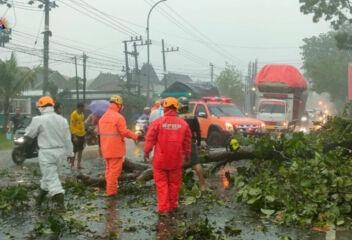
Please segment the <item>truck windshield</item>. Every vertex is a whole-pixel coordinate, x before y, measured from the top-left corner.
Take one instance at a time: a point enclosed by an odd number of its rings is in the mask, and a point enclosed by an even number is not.
[[[283,104],[261,104],[259,108],[259,112],[264,113],[285,113],[285,105]]]
[[[225,116],[238,117],[242,117],[245,115],[234,105],[228,105],[214,104],[210,104],[209,106],[208,104],[209,111],[211,115],[220,116],[218,117]]]

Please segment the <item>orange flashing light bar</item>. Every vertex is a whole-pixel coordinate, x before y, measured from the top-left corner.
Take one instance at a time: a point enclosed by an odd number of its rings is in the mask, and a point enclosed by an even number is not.
[[[230,103],[232,100],[232,98],[228,98],[212,97],[202,97],[202,100],[205,101],[210,101],[223,102]]]

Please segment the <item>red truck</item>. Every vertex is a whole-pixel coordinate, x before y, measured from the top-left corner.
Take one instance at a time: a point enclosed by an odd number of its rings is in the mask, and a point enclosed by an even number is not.
[[[300,122],[305,109],[307,97],[307,82],[300,72],[295,67],[288,65],[266,65],[260,70],[255,79],[255,84],[258,88],[257,97],[257,119],[264,121],[267,129],[269,130],[286,131],[295,128]]]

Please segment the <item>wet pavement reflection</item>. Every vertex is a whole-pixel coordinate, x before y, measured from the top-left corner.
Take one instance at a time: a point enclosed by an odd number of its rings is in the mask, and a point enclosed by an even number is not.
[[[105,231],[104,236],[108,237],[110,239],[118,239],[118,237],[119,231],[117,221],[118,223],[118,207],[117,200],[115,197],[111,197],[106,199],[106,218]]]
[[[352,240],[352,232],[340,228],[326,232],[313,231],[311,227],[293,226],[278,226],[256,214],[245,206],[235,201],[235,193],[236,189],[234,185],[235,180],[236,168],[248,164],[244,161],[226,165],[207,178],[207,185],[213,190],[208,194],[215,194],[221,201],[210,202],[205,193],[194,203],[189,205],[181,204],[179,208],[181,215],[175,218],[169,217],[158,217],[157,213],[155,188],[152,181],[140,186],[132,182],[126,182],[121,185],[122,190],[116,198],[109,199],[105,197],[105,189],[97,190],[96,198],[88,199],[86,195],[83,199],[71,194],[66,196],[66,200],[72,205],[72,217],[88,227],[91,232],[82,234],[78,233],[65,233],[59,240],[107,239],[148,240],[154,239],[163,240],[171,239],[182,231],[179,228],[181,222],[186,226],[208,217],[210,223],[218,229],[223,229],[225,225],[241,230],[241,234],[237,236],[228,236],[228,239],[239,240],[280,240],[282,236],[287,236],[294,240]],[[48,219],[41,216],[30,208],[26,208],[21,214],[13,214],[5,219],[0,215],[0,239],[9,239],[7,233],[14,235],[14,239],[25,239],[26,234],[32,231],[38,222],[44,222]],[[34,178],[33,172],[37,167],[35,160],[25,162],[24,167],[16,167],[14,172],[10,172],[2,176],[2,181],[28,181],[27,177],[30,176],[31,181],[40,181]],[[103,162],[96,158],[84,158],[85,169],[81,171],[85,174],[99,178],[100,174],[103,178],[105,168]],[[127,157],[139,162],[143,161],[143,142],[136,144],[132,141],[127,140]],[[72,176],[72,170],[66,169],[63,174]],[[47,235],[43,234],[35,239],[49,239]],[[19,224],[24,227],[15,228]],[[87,212],[87,205],[90,210]]]

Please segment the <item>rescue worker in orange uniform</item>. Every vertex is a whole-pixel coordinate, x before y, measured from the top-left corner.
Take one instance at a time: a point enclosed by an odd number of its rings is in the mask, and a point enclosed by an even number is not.
[[[110,106],[106,112],[99,121],[99,129],[101,145],[102,154],[106,160],[106,169],[105,173],[106,183],[106,196],[113,196],[117,194],[118,180],[121,173],[124,159],[126,152],[125,138],[130,138],[136,141],[139,136],[127,129],[126,122],[125,118],[119,113],[123,110],[123,99],[119,96],[112,96],[110,99]]]
[[[151,112],[152,112],[159,109],[160,105],[160,101],[158,99],[156,102],[155,100],[155,105],[154,106],[151,110]]]
[[[191,140],[192,134],[187,123],[176,115],[176,111],[178,107],[177,99],[172,97],[165,99],[163,104],[164,110],[164,116],[157,119],[150,125],[145,140],[144,158],[145,162],[149,159],[149,155],[155,145],[153,161],[152,162],[154,174],[154,179],[157,192],[158,204],[158,210],[160,216],[166,215],[166,213],[177,208],[182,175],[182,167],[184,163],[184,159],[188,162],[190,161],[191,145]]]

